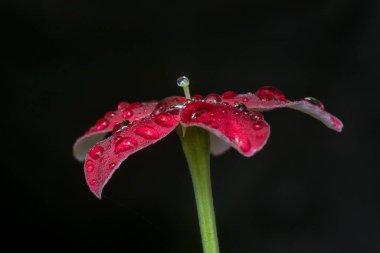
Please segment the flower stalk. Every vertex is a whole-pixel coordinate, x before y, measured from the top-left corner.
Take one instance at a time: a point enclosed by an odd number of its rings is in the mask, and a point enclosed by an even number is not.
[[[187,160],[192,180],[195,196],[202,242],[203,248],[203,253],[219,253],[218,241],[212,193],[210,171],[210,138],[209,134],[206,130],[196,127],[187,127],[185,136],[183,134],[183,130],[181,127],[177,127],[177,131]]]

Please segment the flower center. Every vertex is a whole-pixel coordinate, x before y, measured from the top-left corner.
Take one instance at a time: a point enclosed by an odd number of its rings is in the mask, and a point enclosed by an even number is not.
[[[185,95],[186,99],[191,99],[190,91],[189,90],[190,80],[185,76],[179,76],[181,77],[177,78],[177,84],[178,86],[183,88]]]

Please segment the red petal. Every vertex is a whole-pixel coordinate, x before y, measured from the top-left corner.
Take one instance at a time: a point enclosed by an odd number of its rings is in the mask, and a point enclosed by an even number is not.
[[[257,151],[261,149],[265,144],[269,136],[270,130],[268,124],[262,119],[262,115],[256,112],[241,111],[236,108],[218,103],[194,102],[189,104],[188,104],[181,114],[181,123],[185,126],[197,126],[206,129],[218,137],[224,140],[245,156],[252,156]]]
[[[232,99],[224,98],[223,102],[227,103],[233,106],[240,103],[244,103],[248,109],[256,111],[265,111],[274,109],[279,108],[289,108],[301,111],[319,120],[328,127],[336,131],[341,132],[343,127],[343,123],[337,118],[329,113],[325,110],[323,105],[317,100],[315,100],[319,102],[313,102],[305,100],[295,101],[286,100],[282,101],[278,99],[268,100],[262,100],[258,97],[251,93],[239,95]]]
[[[88,150],[95,144],[100,141],[105,137],[107,133],[112,131],[115,125],[119,124],[125,120],[132,122],[141,118],[145,117],[151,113],[154,109],[158,103],[153,101],[154,102],[143,103],[134,103],[130,104],[126,102],[122,102],[118,105],[118,109],[115,111],[110,111],[105,114],[104,118],[99,119],[94,126],[91,127],[84,135],[77,139],[75,143],[73,148],[74,152],[73,153],[75,158],[80,161],[83,161]]]
[[[170,133],[178,124],[179,120],[179,116],[165,113],[158,113],[157,115],[152,114],[142,119],[134,121],[126,128],[122,131],[96,144],[88,153],[86,157],[85,168],[86,180],[92,192],[99,198],[101,198],[101,194],[104,187],[116,169],[118,169],[121,163],[132,154],[160,140]]]

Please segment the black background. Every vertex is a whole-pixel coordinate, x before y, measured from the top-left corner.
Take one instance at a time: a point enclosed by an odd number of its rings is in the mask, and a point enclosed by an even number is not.
[[[376,0],[306,1],[260,0],[230,3],[215,1],[197,3],[190,0],[180,4],[138,1],[111,1],[15,0],[1,6],[1,68],[4,73],[1,78],[1,103],[3,138],[1,159],[2,189],[1,207],[2,213],[2,247],[11,245],[13,249],[24,246],[38,250],[76,249],[133,252],[201,252],[201,247],[192,187],[178,138],[173,134],[127,160],[106,187],[103,200],[99,201],[89,191],[84,180],[82,165],[72,158],[72,143],[106,111],[115,108],[119,101],[143,101],[183,94],[174,82],[179,75],[186,74],[192,80],[191,93],[221,93],[228,90],[244,93],[269,84],[277,85],[291,100],[311,95],[320,98],[331,112],[343,120],[345,128],[341,135],[332,131],[308,116],[286,109],[266,113],[265,117],[272,127],[272,134],[266,147],[254,157],[248,159],[233,151],[212,159],[213,186],[221,252],[380,252],[380,224],[380,177],[377,153],[379,140],[379,84],[380,2]]]

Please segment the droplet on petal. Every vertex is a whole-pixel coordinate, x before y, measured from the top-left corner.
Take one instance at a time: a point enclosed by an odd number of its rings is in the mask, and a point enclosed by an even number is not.
[[[240,111],[247,110],[247,108],[245,104],[243,103],[237,103],[236,105],[235,103],[235,108],[239,109]]]
[[[192,96],[192,99],[195,100],[200,100],[204,97],[203,96],[199,94],[196,94]]]
[[[221,103],[222,101],[221,97],[217,94],[213,93],[208,95],[207,95],[204,100],[205,102],[210,103]]]
[[[251,144],[248,138],[248,137],[241,133],[234,131],[230,131],[226,133],[227,137],[236,145],[240,148],[240,150],[244,152],[248,152],[250,150],[251,146]]]
[[[97,181],[95,179],[92,179],[89,181],[89,185],[93,186],[96,185]]]
[[[264,121],[260,120],[258,120],[254,122],[252,126],[253,129],[256,130],[261,130],[265,125]]]
[[[102,130],[106,128],[110,123],[107,119],[103,118],[102,118],[98,120],[95,125],[97,131],[98,130]]]
[[[121,102],[120,104],[119,102],[118,109],[119,110],[121,110],[127,108],[130,104],[127,102]]]
[[[89,155],[95,160],[99,158],[103,153],[104,152],[104,148],[102,146],[96,145],[89,151]]]
[[[128,119],[132,117],[133,115],[133,111],[130,109],[125,109],[122,114],[122,116],[124,119]]]
[[[93,161],[91,160],[87,160],[86,162],[86,166],[90,166],[93,165]]]
[[[112,118],[116,115],[114,111],[110,111],[105,114],[105,118]]]
[[[226,93],[225,91],[222,95],[223,98],[226,99],[232,99],[236,97],[237,95],[238,94],[232,91],[227,91]]]
[[[116,164],[114,163],[110,163],[109,166],[109,170],[113,170],[115,168]]]
[[[159,138],[159,133],[154,128],[147,126],[140,126],[135,130],[135,134],[136,134],[146,139],[155,139]]]
[[[128,137],[123,137],[125,138],[120,138],[116,143],[114,152],[117,154],[121,152],[129,150],[133,148],[137,147],[138,144],[136,140],[132,138]]]
[[[190,81],[189,80],[186,76],[180,76],[177,80],[177,84],[180,88],[181,87],[189,86]]]
[[[130,104],[128,108],[128,109],[132,110],[136,108],[141,107],[143,104],[140,102],[135,102],[131,104]]]
[[[87,167],[86,165],[86,172],[93,172],[94,168],[92,165],[88,165]]]
[[[263,121],[264,119],[263,115],[262,114],[258,112],[250,111],[249,114],[251,118],[251,119],[259,121]]]
[[[161,126],[166,127],[170,127],[174,125],[173,117],[165,113],[161,113],[157,115],[156,115],[155,119],[155,123],[156,123]]]
[[[318,106],[321,110],[325,110],[325,107],[321,101],[313,97],[306,97],[302,100],[309,102],[311,104]]]
[[[115,125],[112,132],[113,132],[114,136],[115,135],[119,133],[123,130],[129,126],[130,122],[128,120],[124,120],[120,123]]]
[[[249,99],[248,98],[248,97],[243,97],[242,100],[242,102],[246,103],[246,101],[247,103]]]
[[[259,97],[260,100],[267,101],[276,100],[283,101],[283,102],[287,101],[285,96],[282,91],[275,87],[271,86],[265,86],[260,88],[255,92],[255,94],[258,98]]]

